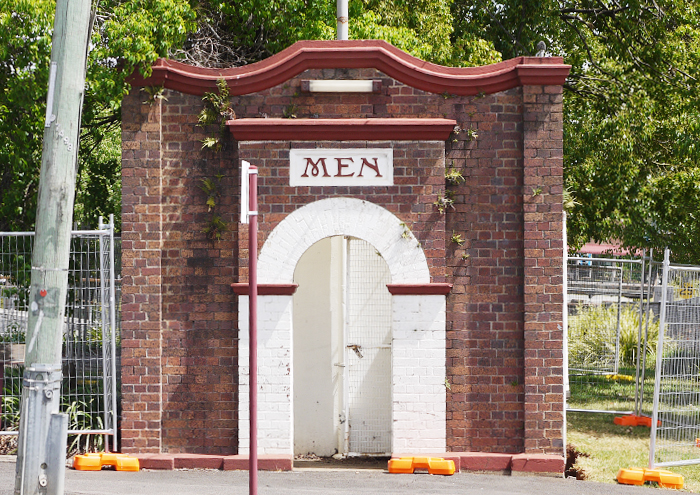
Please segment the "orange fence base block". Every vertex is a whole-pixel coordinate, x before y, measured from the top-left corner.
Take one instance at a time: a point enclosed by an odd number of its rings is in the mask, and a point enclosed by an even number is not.
[[[413,460],[412,456],[407,458],[391,459],[388,462],[388,469],[390,473],[405,474],[412,474],[414,471],[413,464]]]
[[[126,454],[112,453],[89,453],[84,455],[76,455],[73,462],[74,469],[88,471],[99,471],[105,466],[111,466],[117,471],[130,471],[132,472],[139,471],[139,462],[138,458],[132,457]]]
[[[651,427],[652,422],[652,418],[645,416],[639,416],[632,414],[624,416],[616,417],[613,420],[614,424],[625,426],[642,426]],[[661,421],[657,420],[657,426],[661,426]]]
[[[684,484],[684,479],[682,475],[679,475],[666,470],[658,469],[632,468],[627,469],[619,469],[617,476],[617,481],[622,484],[635,485],[642,485],[646,482],[654,482],[658,483],[660,487],[665,488],[682,489]]]
[[[684,484],[684,479],[682,475],[679,475],[666,470],[658,469],[645,469],[645,479],[648,481],[657,482],[661,488],[665,488],[682,489]]]
[[[390,473],[405,474],[410,474],[414,473],[416,469],[421,470],[427,470],[429,474],[436,475],[453,475],[455,471],[455,465],[453,460],[446,460],[442,458],[418,457],[404,457],[396,459],[390,459],[388,465],[388,469]]]
[[[79,455],[75,455],[73,462],[73,467],[75,470],[92,471],[98,471],[102,469],[100,454],[89,453],[91,454]]]

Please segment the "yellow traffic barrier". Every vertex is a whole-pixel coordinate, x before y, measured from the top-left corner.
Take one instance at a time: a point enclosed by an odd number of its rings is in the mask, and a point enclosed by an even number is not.
[[[390,459],[388,463],[388,469],[390,473],[405,474],[413,474],[416,469],[421,470],[427,470],[429,474],[436,475],[453,475],[455,471],[455,466],[454,461],[441,458],[421,457],[403,457],[396,459]]]

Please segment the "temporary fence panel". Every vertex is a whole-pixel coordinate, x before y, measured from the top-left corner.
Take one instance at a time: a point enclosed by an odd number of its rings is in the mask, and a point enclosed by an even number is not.
[[[618,414],[633,413],[636,408],[638,366],[636,362],[641,350],[640,334],[642,327],[644,304],[648,299],[649,276],[645,273],[643,259],[625,259],[570,257],[567,266],[567,345],[569,392],[566,409],[573,411],[592,411]]]
[[[116,449],[117,405],[117,385],[116,362],[118,334],[113,222],[104,226],[101,219],[98,231],[72,231],[67,294],[63,332],[61,410],[69,415],[69,435],[105,435],[104,440],[112,439],[112,449]],[[1,434],[17,434],[19,422],[19,405],[24,367],[24,346],[27,326],[32,249],[34,234],[30,233],[0,233],[0,361],[0,391],[2,395],[0,404]],[[86,448],[89,441],[93,447],[110,447],[101,444],[100,437],[89,438],[73,437],[74,447]]]
[[[662,307],[656,361],[656,373],[653,408],[650,456],[650,467],[692,464],[700,463],[700,267],[670,266],[668,250],[665,257],[661,291]]]
[[[351,453],[368,454],[385,454],[391,452],[391,296],[386,286],[391,279],[387,264],[372,245],[360,239],[348,238],[346,305],[346,359],[347,415],[349,426],[349,449]]]

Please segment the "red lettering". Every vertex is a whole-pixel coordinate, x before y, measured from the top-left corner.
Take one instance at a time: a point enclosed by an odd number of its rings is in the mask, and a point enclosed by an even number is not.
[[[337,165],[338,169],[338,173],[334,176],[337,177],[350,177],[354,176],[354,172],[348,175],[344,174],[343,173],[343,169],[349,167],[349,164],[343,163],[342,160],[350,160],[350,162],[354,162],[355,161],[351,158],[336,158]]]
[[[330,177],[327,171],[325,162],[325,158],[319,158],[315,163],[310,157],[306,157],[306,165],[304,173],[301,177],[308,177],[308,170],[310,165],[312,167],[311,174],[314,178],[318,176],[320,172],[319,163],[323,169],[323,177]]]
[[[382,177],[382,176],[379,170],[378,159],[379,158],[373,158],[375,164],[371,164],[366,158],[362,158],[362,164],[359,172],[358,177],[362,177],[363,168],[366,166],[370,168],[375,171],[376,175],[376,177]]]

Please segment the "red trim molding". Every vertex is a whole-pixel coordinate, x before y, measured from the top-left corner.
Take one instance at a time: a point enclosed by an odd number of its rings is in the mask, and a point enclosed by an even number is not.
[[[293,295],[298,287],[298,284],[258,284],[258,295]],[[231,286],[235,294],[240,295],[249,295],[249,283],[233,283]]]
[[[387,284],[387,288],[392,295],[445,295],[449,294],[454,284],[444,283],[426,283],[424,284]]]
[[[308,69],[341,68],[375,68],[411,87],[438,94],[473,95],[481,93],[491,94],[524,85],[563,85],[570,70],[561,57],[521,57],[481,67],[460,68],[439,66],[416,58],[381,40],[335,40],[331,41],[301,41],[265,60],[245,66],[227,69],[215,69],[201,68],[166,59],[159,59],[152,67],[151,77],[143,78],[137,70],[129,81],[136,86],[159,86],[189,94],[199,95],[216,90],[216,81],[223,78],[228,83],[231,95],[242,95],[263,91],[286,81]]]
[[[398,140],[445,141],[458,123],[453,119],[390,119],[384,118],[362,119],[299,119],[257,118],[255,119],[228,120],[227,125],[233,136],[238,141],[264,140],[269,141],[307,141],[330,140],[344,141],[367,140]]]

